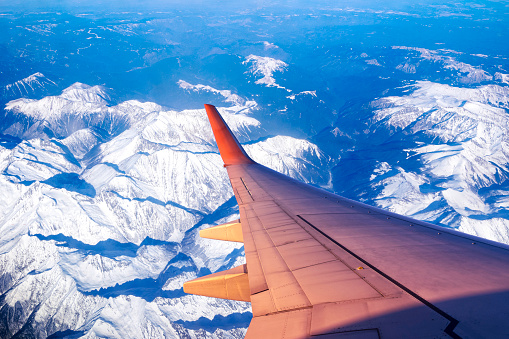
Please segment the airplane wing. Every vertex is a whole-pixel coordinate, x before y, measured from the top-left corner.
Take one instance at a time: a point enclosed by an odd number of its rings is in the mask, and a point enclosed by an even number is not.
[[[228,299],[251,301],[253,316],[246,338],[371,338],[496,338],[509,336],[509,246],[504,245],[412,219],[347,199],[297,181],[254,162],[242,148],[214,106],[205,105],[208,116],[240,210],[240,220],[200,231],[201,236],[214,239],[244,242],[247,264],[184,283],[184,292]]]

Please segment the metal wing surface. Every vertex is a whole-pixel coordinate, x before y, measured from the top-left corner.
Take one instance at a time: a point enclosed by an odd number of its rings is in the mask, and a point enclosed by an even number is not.
[[[253,317],[245,338],[306,338],[314,335],[320,338],[482,338],[495,338],[509,335],[509,247],[392,213],[344,198],[300,182],[255,163],[243,150],[213,105],[205,105],[240,211],[240,221],[218,226],[202,231],[201,236],[217,239],[244,242],[247,265],[193,280],[183,285],[186,292],[223,298],[250,301],[252,305]]]

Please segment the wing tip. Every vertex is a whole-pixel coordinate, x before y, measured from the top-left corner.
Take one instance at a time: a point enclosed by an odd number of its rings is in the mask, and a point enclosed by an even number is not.
[[[249,157],[232,132],[213,104],[204,104],[207,115],[222,158],[225,166],[241,164],[254,164],[255,162]]]

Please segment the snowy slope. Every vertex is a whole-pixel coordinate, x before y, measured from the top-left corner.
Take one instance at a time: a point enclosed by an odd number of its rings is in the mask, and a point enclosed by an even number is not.
[[[224,98],[225,102],[230,103],[237,106],[246,106],[250,108],[256,108],[256,101],[248,101],[247,103],[245,99],[238,95],[233,93],[229,90],[218,90],[210,86],[201,84],[193,85],[183,80],[179,80],[177,83],[179,86],[181,88],[188,91],[201,92],[208,92],[220,95]]]
[[[410,63],[406,62],[397,66],[396,68],[407,73],[416,73],[416,69],[418,69],[420,61],[424,60],[442,65],[446,69],[456,71],[459,76],[458,79],[460,83],[467,84],[475,84],[492,80],[493,76],[478,66],[473,66],[467,63],[458,61],[456,56],[463,54],[463,53],[451,50],[440,49],[438,50],[432,50],[424,48],[401,46],[394,46],[391,48],[398,50],[405,50],[411,52],[419,53],[419,56],[414,63]]]
[[[42,90],[47,88],[56,87],[56,83],[45,76],[41,72],[37,72],[13,83],[5,85],[2,92],[5,97],[29,97],[39,93]]]
[[[273,76],[275,72],[284,72],[288,66],[284,61],[268,57],[264,57],[255,55],[249,55],[243,63],[244,64],[250,65],[250,72],[254,75],[258,77],[262,76],[262,78],[257,79],[255,83],[269,87],[275,87],[285,89],[285,88],[277,84],[275,79]],[[290,92],[292,90],[286,89]]]
[[[51,334],[71,334],[88,338],[108,337],[112,338],[211,337],[242,338],[250,317],[249,303],[226,301],[182,294],[182,283],[197,276],[243,263],[243,250],[240,245],[202,239],[197,236],[197,231],[212,224],[238,218],[232,192],[212,135],[204,110],[169,111],[151,102],[128,101],[112,106],[105,88],[77,83],[64,90],[61,95],[34,100],[20,99],[9,102],[6,108],[10,118],[4,122],[2,133],[20,137],[20,142],[12,148],[0,147],[0,314],[5,323],[0,326],[0,337],[9,337],[15,334],[44,338]],[[311,180],[313,184],[326,185],[330,180],[318,166],[327,166],[329,160],[316,146],[307,141],[282,136],[259,138],[264,132],[257,120],[240,113],[254,104],[246,100],[237,100],[232,107],[218,109],[242,143],[255,136],[259,141],[246,144],[247,152],[262,163],[297,178]]]
[[[401,152],[407,155],[396,164],[380,161],[371,178],[371,188],[380,192],[374,200],[381,206],[397,212],[455,227],[462,231],[498,241],[509,243],[508,201],[506,197],[509,192],[507,181],[509,177],[509,86],[487,85],[474,88],[460,88],[426,81],[422,81],[409,88],[410,93],[402,96],[384,97],[372,103],[375,110],[372,122],[391,128],[394,137],[402,136],[407,140],[414,140]]]

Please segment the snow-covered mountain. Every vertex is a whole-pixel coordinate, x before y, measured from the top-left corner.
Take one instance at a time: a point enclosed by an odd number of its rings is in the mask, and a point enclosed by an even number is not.
[[[284,61],[276,59],[269,57],[265,57],[254,55],[249,55],[243,63],[249,65],[250,65],[250,72],[254,75],[258,77],[263,76],[255,81],[256,84],[264,85],[268,87],[275,87],[285,89],[285,88],[277,84],[273,76],[274,72],[284,72],[288,66]],[[290,93],[292,91],[287,89]]]
[[[4,97],[30,97],[35,94],[39,94],[43,90],[49,87],[50,88],[57,86],[55,82],[48,78],[44,74],[37,72],[13,83],[5,85],[2,93]]]
[[[218,90],[210,86],[203,85],[201,84],[193,85],[183,80],[179,80],[177,83],[179,86],[181,88],[188,91],[199,92],[208,92],[219,95],[223,97],[225,102],[235,105],[243,106],[248,107],[252,109],[256,107],[256,102],[252,101],[246,102],[246,100],[240,96],[231,92],[230,90]]]
[[[423,60],[441,65],[442,65],[445,70],[449,70],[457,72],[459,82],[463,84],[475,84],[492,80],[493,76],[478,66],[473,66],[467,63],[458,61],[455,57],[464,53],[451,50],[442,49],[438,50],[432,50],[424,48],[401,46],[393,46],[392,49],[403,50],[415,53],[419,53],[419,55],[413,63],[406,62],[397,66],[397,69],[407,73],[415,73]]]
[[[378,192],[374,200],[379,206],[404,214],[457,228],[462,231],[497,241],[509,243],[509,222],[507,218],[509,206],[507,181],[509,177],[509,86],[488,85],[471,88],[462,88],[426,81],[420,81],[404,90],[409,94],[398,96],[384,97],[372,102],[374,113],[372,120],[374,126],[391,129],[389,142],[381,146],[382,151],[392,152],[393,156],[385,161],[380,157],[373,171],[369,190]],[[403,149],[398,149],[395,140],[409,140]]]
[[[203,110],[172,111],[153,103],[132,100],[113,105],[106,88],[76,83],[57,96],[9,101],[6,107],[6,118],[1,124],[2,138],[10,140],[0,144],[0,317],[0,338],[22,335],[40,338],[70,336],[121,338],[210,337],[241,338],[250,319],[250,304],[186,295],[182,292],[182,282],[198,276],[243,263],[243,248],[237,244],[200,239],[196,231],[213,224],[238,218],[235,200]],[[266,136],[260,122],[240,112],[248,112],[255,104],[247,100],[236,100],[235,106],[219,109],[231,128],[255,160],[294,177],[324,186],[331,180],[320,167],[328,166],[328,158],[314,145],[307,141],[283,136]]]

